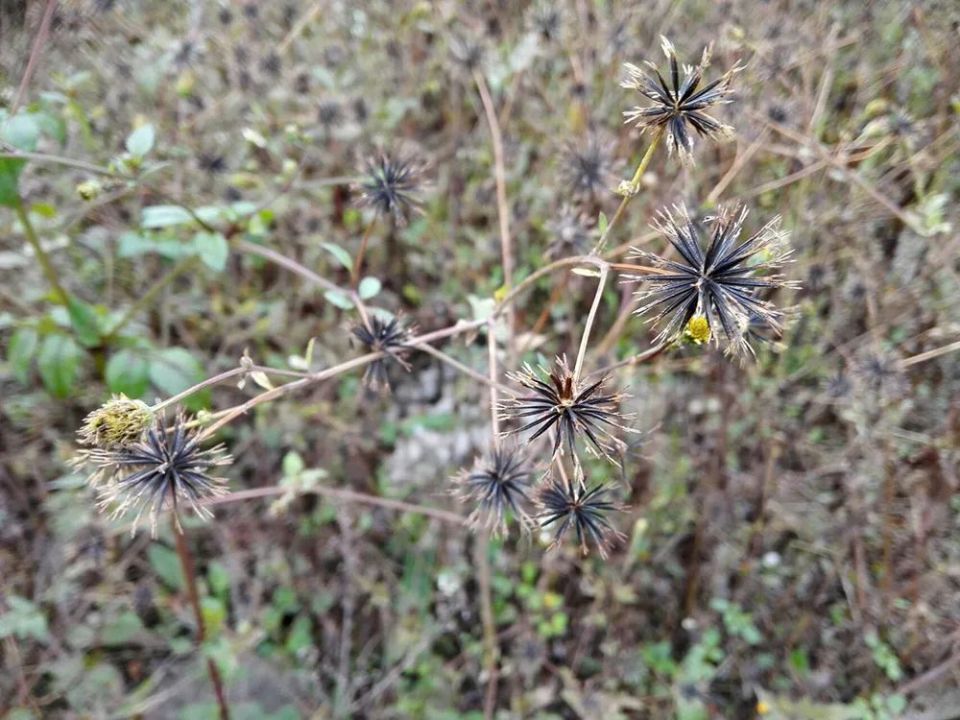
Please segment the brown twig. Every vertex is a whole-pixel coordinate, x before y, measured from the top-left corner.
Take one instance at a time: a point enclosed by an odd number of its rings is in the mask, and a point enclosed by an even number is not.
[[[48,0],[45,8],[37,34],[32,47],[28,62],[9,112],[10,117],[15,115],[23,100],[49,33],[50,27],[57,4],[57,0]]]
[[[171,516],[171,526],[175,538],[176,550],[181,566],[190,604],[194,614],[197,627],[196,632],[196,643],[198,648],[202,653],[202,646],[206,638],[205,624],[196,581],[195,566],[175,508]],[[218,669],[212,658],[206,658],[207,669],[213,685],[219,710],[220,720],[229,720],[230,715],[221,677]]]

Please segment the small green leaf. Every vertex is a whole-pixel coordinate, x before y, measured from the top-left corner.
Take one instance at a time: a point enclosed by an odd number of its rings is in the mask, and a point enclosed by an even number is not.
[[[26,152],[35,152],[40,133],[40,127],[35,116],[30,113],[21,113],[0,122],[0,140],[12,146],[18,150]]]
[[[133,612],[128,610],[120,614],[115,618],[110,620],[103,626],[100,637],[101,643],[107,647],[113,647],[125,645],[138,635],[144,628],[140,618]]]
[[[304,357],[305,365],[308,370],[312,364],[313,356],[315,344],[315,337],[311,337],[307,345]]]
[[[598,229],[601,237],[605,236],[608,226],[608,220],[606,215],[601,211],[598,218]]]
[[[320,245],[331,254],[338,262],[341,265],[348,270],[352,268],[353,263],[350,254],[343,248],[330,242],[325,242]]]
[[[19,202],[18,181],[19,174],[26,163],[24,160],[5,158],[0,158],[0,206],[12,207],[16,207]]]
[[[45,642],[49,636],[46,618],[40,609],[30,600],[14,595],[8,595],[5,600],[9,610],[0,615],[0,638],[14,636],[23,640],[32,639],[41,642]]]
[[[88,347],[94,347],[98,345],[101,337],[99,323],[99,319],[93,306],[68,293],[67,300],[67,308],[71,324],[80,343]]]
[[[361,299],[366,300],[373,298],[379,293],[382,287],[381,281],[374,277],[364,277],[359,284],[358,289],[358,293]]]
[[[141,158],[148,154],[154,145],[155,139],[155,130],[153,124],[145,124],[133,131],[126,139],[126,148],[129,153],[133,155]]]
[[[282,461],[282,469],[284,477],[295,477],[302,473],[305,468],[304,462],[301,456],[295,451],[289,451],[284,457]]]
[[[133,350],[126,349],[113,354],[110,358],[105,369],[105,380],[111,392],[116,393],[122,393],[131,398],[140,398],[146,393],[150,378],[150,367],[149,362],[145,356]]]
[[[7,353],[7,359],[11,366],[15,377],[22,383],[26,383],[29,377],[30,364],[35,353],[38,342],[38,333],[32,328],[25,327],[17,330],[11,338]]]
[[[224,597],[228,594],[230,587],[230,578],[229,573],[224,564],[215,560],[208,563],[207,574],[208,583],[212,593],[220,597]]]
[[[215,272],[220,272],[224,270],[229,253],[229,246],[225,237],[220,233],[198,232],[194,238],[194,244],[198,255],[205,265]]]
[[[59,334],[54,334],[46,337],[41,345],[38,356],[38,368],[45,387],[54,396],[58,398],[65,398],[70,394],[74,387],[77,377],[82,350],[70,336]]]
[[[341,292],[335,291],[329,291],[324,294],[325,299],[332,304],[344,310],[348,310],[353,308],[353,301],[348,296]]]
[[[223,603],[217,598],[208,596],[203,598],[201,602],[201,606],[205,629],[208,637],[212,638],[217,637],[221,630],[226,617],[226,609]]]
[[[154,229],[186,224],[193,222],[193,218],[187,210],[181,207],[173,205],[157,205],[143,208],[141,222],[141,227],[148,229]]]
[[[202,365],[185,348],[173,347],[161,350],[155,353],[150,362],[149,373],[150,379],[157,388],[169,395],[173,395],[183,391],[205,379]],[[190,396],[183,401],[185,406],[192,410],[201,409],[208,404],[209,392],[201,391]]]
[[[155,542],[149,546],[147,553],[150,563],[159,578],[169,587],[176,590],[183,589],[185,585],[181,565],[177,553],[162,544]]]

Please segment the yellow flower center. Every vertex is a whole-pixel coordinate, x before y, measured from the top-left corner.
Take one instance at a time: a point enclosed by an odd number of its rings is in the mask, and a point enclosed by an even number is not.
[[[694,315],[688,322],[685,331],[685,335],[693,342],[699,345],[709,341],[711,337],[711,329],[707,318],[701,315]]]

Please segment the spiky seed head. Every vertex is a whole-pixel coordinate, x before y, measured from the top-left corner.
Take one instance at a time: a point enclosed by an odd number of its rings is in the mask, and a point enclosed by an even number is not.
[[[77,433],[79,442],[84,445],[100,448],[113,448],[136,442],[153,421],[154,411],[143,401],[128,398],[123,393],[112,396],[110,400],[88,414]]]
[[[894,400],[903,395],[907,388],[907,379],[900,359],[895,353],[885,350],[872,349],[863,352],[856,358],[853,369],[853,376],[861,395],[873,400],[884,401]]]
[[[388,361],[392,360],[409,372],[410,366],[403,358],[408,349],[406,343],[410,330],[401,319],[396,317],[386,320],[376,315],[369,319],[369,324],[360,323],[353,328],[352,333],[360,342],[368,352],[385,352],[386,357],[375,360],[368,365],[363,377],[364,385],[372,390],[389,391]]]
[[[568,531],[572,530],[583,555],[587,555],[591,544],[595,547],[605,559],[609,548],[614,541],[625,537],[610,523],[609,513],[622,510],[622,506],[611,499],[611,491],[606,485],[598,484],[588,488],[585,482],[581,466],[577,465],[577,477],[571,482],[550,473],[541,486],[536,499],[538,510],[536,517],[542,528],[552,531],[553,537],[550,548],[558,546]]]
[[[587,137],[586,141],[577,143],[571,142],[564,147],[559,168],[561,178],[573,196],[579,199],[592,200],[611,190],[615,184],[620,165],[614,154],[615,141],[603,135],[592,134]]]
[[[539,374],[526,364],[520,373],[507,373],[510,379],[521,386],[527,394],[519,394],[505,401],[501,407],[506,417],[519,420],[520,426],[510,433],[521,433],[531,430],[530,442],[548,432],[553,432],[553,456],[566,451],[575,456],[577,439],[585,439],[588,449],[613,461],[613,455],[621,456],[626,443],[614,433],[631,431],[622,424],[624,419],[618,408],[625,396],[617,392],[609,392],[606,388],[608,380],[606,376],[587,382],[574,378],[564,357],[557,357],[555,369],[549,372],[541,367]]]
[[[522,529],[527,530],[532,522],[524,506],[529,500],[527,493],[530,483],[530,470],[522,453],[517,447],[501,446],[492,449],[487,456],[477,458],[472,469],[464,469],[454,477],[457,498],[474,506],[468,518],[472,526],[485,528],[498,535],[507,533],[507,517],[511,514],[520,521]]]
[[[779,216],[744,240],[739,239],[748,213],[746,207],[720,208],[716,216],[708,217],[701,223],[693,220],[684,206],[659,212],[653,227],[665,236],[680,257],[674,261],[642,251],[635,251],[635,255],[667,272],[633,277],[646,285],[636,294],[642,303],[635,312],[640,316],[656,310],[653,323],[665,321],[657,342],[671,342],[681,339],[695,317],[705,318],[711,342],[718,343],[721,337],[725,340],[727,350],[735,354],[753,350],[748,340],[756,335],[758,326],[767,327],[778,335],[782,332],[785,313],[760,297],[761,292],[783,287],[797,287],[795,283],[774,272],[789,261],[791,253],[787,240],[788,234],[780,228]],[[702,321],[698,320],[700,338],[706,336]],[[708,233],[709,241],[704,248],[701,236]]]
[[[701,87],[711,56],[711,47],[706,48],[697,66],[684,65],[681,70],[673,43],[661,36],[661,47],[669,63],[669,84],[654,63],[646,60],[644,69],[628,62],[624,65],[628,78],[621,83],[624,88],[636,90],[652,102],[646,106],[637,106],[624,112],[625,122],[634,124],[644,131],[649,129],[665,133],[668,154],[676,153],[683,163],[693,164],[694,130],[699,136],[718,140],[730,139],[733,135],[733,128],[717,120],[705,112],[713,106],[732,102],[731,85],[734,75],[742,69],[738,64],[721,77]]]
[[[404,224],[412,214],[421,211],[421,203],[417,195],[421,185],[422,163],[411,158],[381,152],[366,161],[360,186],[363,203],[372,207],[380,214],[392,216],[398,223]]]
[[[203,502],[227,492],[224,479],[210,474],[218,467],[227,465],[233,461],[221,445],[203,449],[198,431],[189,429],[186,417],[179,413],[173,427],[165,427],[163,419],[159,414],[138,442],[111,449],[96,448],[81,451],[74,460],[74,464],[92,471],[87,481],[99,491],[101,509],[112,507],[112,518],[134,512],[134,531],[144,513],[150,516],[152,534],[156,535],[157,518],[163,511],[172,510],[178,519],[180,509],[188,509],[204,519],[213,515]]]
[[[547,225],[551,235],[545,254],[547,258],[553,259],[586,254],[593,245],[593,231],[588,225],[585,216],[575,211],[568,205],[564,205],[561,209],[558,216]]]

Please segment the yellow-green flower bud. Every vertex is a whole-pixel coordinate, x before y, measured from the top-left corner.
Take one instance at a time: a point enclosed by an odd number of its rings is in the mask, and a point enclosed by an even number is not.
[[[130,399],[122,394],[111,397],[109,401],[87,415],[78,433],[79,441],[83,444],[101,448],[109,448],[123,446],[137,441],[155,417],[153,411],[145,402]]]

